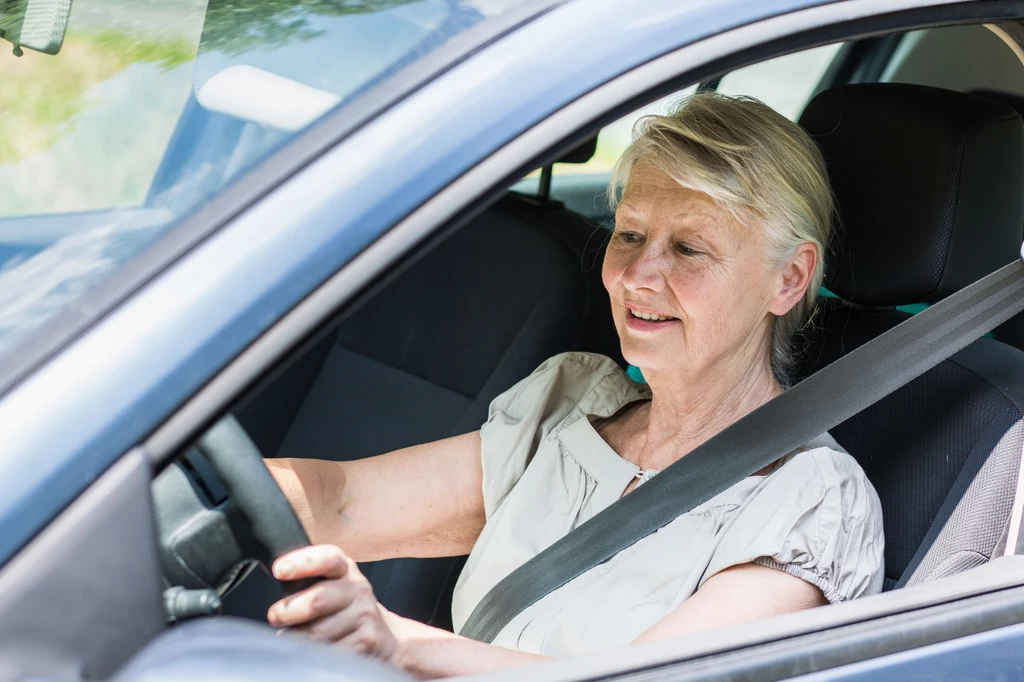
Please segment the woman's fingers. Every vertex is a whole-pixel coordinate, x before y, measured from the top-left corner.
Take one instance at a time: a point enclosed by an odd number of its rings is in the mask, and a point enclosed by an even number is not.
[[[353,632],[372,624],[375,606],[362,600],[357,600],[346,608],[319,619],[294,628],[296,632],[301,632],[317,640],[328,642],[337,642]]]
[[[338,644],[356,652],[389,661],[396,651],[397,643],[395,637],[386,624],[374,603],[361,601],[348,609],[304,626],[294,629],[316,640]]]
[[[290,581],[320,577],[323,581],[275,603],[268,612],[268,623],[277,626],[292,626],[304,624],[347,608],[355,598],[361,584],[366,582],[353,563],[340,548],[332,545],[317,545],[303,548],[290,552],[274,562],[272,572],[276,579]]]
[[[273,563],[272,570],[273,576],[279,580],[291,581],[306,578],[313,578],[336,579],[345,577],[349,573],[352,562],[341,549],[333,545],[316,545],[298,549],[288,553],[279,558]]]
[[[357,584],[346,580],[332,580],[319,583],[275,603],[268,611],[267,618],[270,625],[277,627],[291,627],[303,625],[345,610],[352,604],[359,592]]]
[[[397,648],[397,642],[393,634],[380,622],[359,624],[344,635],[335,639],[337,643],[354,651],[362,654],[376,657],[382,660],[391,661]]]
[[[320,640],[341,643],[363,653],[388,660],[395,654],[397,643],[374,596],[372,588],[353,561],[334,545],[317,545],[296,550],[279,558],[272,567],[273,575],[280,580],[294,580],[312,578],[322,578],[320,582],[274,604],[269,610],[267,616],[268,622],[274,627],[289,627]]]

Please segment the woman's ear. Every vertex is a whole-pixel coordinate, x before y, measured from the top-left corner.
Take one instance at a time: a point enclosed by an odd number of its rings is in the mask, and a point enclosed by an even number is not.
[[[818,262],[818,250],[814,244],[806,242],[798,246],[790,261],[784,266],[780,274],[776,293],[769,308],[770,312],[777,316],[785,315],[802,299],[810,283]]]

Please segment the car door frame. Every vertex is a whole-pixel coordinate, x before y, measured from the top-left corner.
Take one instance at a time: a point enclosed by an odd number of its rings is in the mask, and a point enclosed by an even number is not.
[[[405,215],[381,237],[368,233],[367,243],[346,252],[355,257],[322,284],[310,284],[300,303],[278,301],[278,309],[289,310],[282,318],[265,311],[265,327],[252,330],[252,341],[236,335],[232,342],[246,347],[241,353],[226,348],[199,370],[197,383],[175,387],[189,396],[183,405],[162,406],[169,418],[152,409],[148,414],[159,425],[130,458],[156,470],[261,377],[265,376],[324,322],[407,261],[398,262],[414,248],[422,254],[425,240],[435,241],[477,212],[517,175],[544,162],[621,113],[679,86],[680,82],[707,77],[768,56],[848,37],[851,28],[863,35],[890,27],[894,16],[903,29],[965,19],[996,20],[1010,15],[1005,4],[982,2],[956,5],[942,4],[939,19],[932,13],[936,3],[911,0],[849,0],[801,9],[752,22],[678,48],[618,75],[550,114],[467,170]],[[965,604],[982,612],[972,621],[977,632],[1002,624],[983,600],[995,595],[1005,617],[1019,621],[1024,568],[1014,558],[995,563],[966,584],[934,590],[908,590],[885,603],[868,600],[815,613],[790,615],[789,625],[770,624],[777,646],[785,647],[797,632],[830,627],[833,638],[843,626],[876,629],[881,615],[936,608],[939,620],[946,617],[945,607]],[[555,679],[592,679],[707,661],[711,656],[745,649],[765,651],[764,632],[753,638],[748,627],[731,635],[692,640],[705,648],[681,650],[678,642],[661,643],[618,654],[613,659],[595,657],[536,670]],[[329,181],[347,160],[326,152],[316,163],[231,224],[234,229],[215,236],[150,286],[160,294],[158,286],[172,287],[230,251],[262,224],[282,217],[282,205],[310,198],[310,189],[303,181]],[[47,393],[68,378],[62,371],[116,351],[102,346],[127,328],[122,320],[107,320],[80,342],[87,347],[76,354],[63,354],[32,379],[35,399],[6,411],[0,406],[0,423],[15,424],[15,417],[46,402]],[[0,569],[0,594],[13,595],[25,584],[27,570]],[[146,290],[118,313],[153,320],[152,311],[143,317],[138,306],[166,300]],[[780,675],[797,670],[786,666],[808,656],[790,652],[758,667]],[[89,463],[92,480],[107,481],[115,471],[99,457]],[[68,566],[51,562],[37,579],[66,580]],[[89,519],[93,511],[73,506],[67,509],[77,520]],[[850,647],[862,659],[878,655],[879,648]],[[958,625],[941,633],[949,639],[968,631]],[[39,551],[42,535],[31,542],[21,555]],[[69,458],[80,452],[71,437],[65,444]],[[104,450],[117,446],[117,440],[103,442]],[[367,138],[362,134],[353,136],[353,144]],[[887,638],[907,645],[908,639]],[[138,338],[127,334],[126,344]],[[829,665],[842,664],[834,657]]]
[[[1006,18],[986,3],[978,3],[969,13],[943,12],[940,19],[904,9],[897,13],[889,2],[873,4],[891,11],[859,19],[847,12],[852,2],[803,10],[724,33],[655,60],[581,98],[521,136],[445,189],[400,223],[298,307],[274,329],[274,337],[259,340],[234,366],[238,372],[224,371],[211,385],[201,404],[188,405],[147,441],[146,448],[157,458],[169,456],[219,408],[223,410],[261,374],[265,376],[284,348],[292,347],[319,322],[336,319],[343,304],[367,296],[366,284],[395,273],[394,265],[415,243],[420,256],[427,250],[421,240],[438,240],[479,211],[516,175],[547,160],[637,103],[637,82],[646,82],[645,101],[690,82],[748,64],[776,51],[789,40],[787,52],[836,40],[837,25],[814,29],[822,17],[845,16],[845,28],[856,22],[861,36],[877,31],[883,19],[899,16],[902,30],[959,23],[967,19],[990,21]],[[968,574],[810,614],[798,613],[720,633],[695,636],[685,643],[665,642],[607,655],[557,663],[531,671],[532,679],[561,682],[628,677],[706,680],[734,675],[753,680],[771,680],[849,666],[912,650],[922,658],[953,655],[969,638],[981,638],[979,646],[994,646],[1010,637],[1024,643],[1024,585],[1024,557],[1007,557]],[[515,672],[480,679],[515,679]],[[702,66],[681,70],[686,62]],[[577,131],[566,139],[565,130]]]

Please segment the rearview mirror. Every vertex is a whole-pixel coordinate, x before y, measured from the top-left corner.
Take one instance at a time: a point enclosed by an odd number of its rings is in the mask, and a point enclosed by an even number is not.
[[[67,26],[72,0],[0,0],[0,37],[14,45],[14,54],[19,57],[22,53],[22,47],[53,55],[57,54],[62,45]]]

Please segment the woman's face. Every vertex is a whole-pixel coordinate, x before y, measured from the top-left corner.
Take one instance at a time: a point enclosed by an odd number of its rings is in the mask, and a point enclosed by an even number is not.
[[[812,247],[798,249],[796,261],[782,268],[771,265],[766,234],[756,226],[744,226],[704,194],[681,187],[654,165],[640,162],[632,172],[616,214],[616,227],[608,246],[603,269],[603,282],[609,293],[624,359],[646,371],[678,370],[702,376],[704,372],[732,368],[736,362],[753,363],[766,358],[772,314],[781,315],[798,302],[813,271],[816,253]]]

